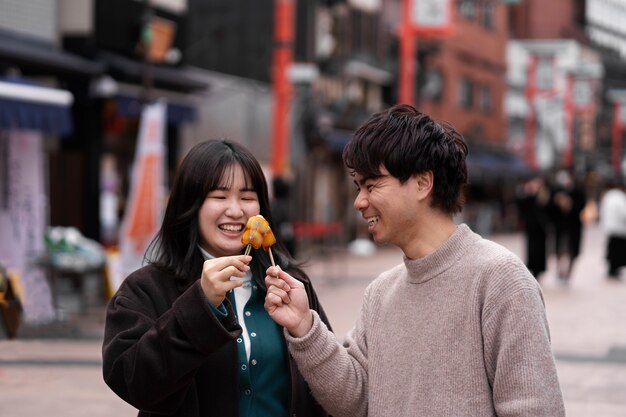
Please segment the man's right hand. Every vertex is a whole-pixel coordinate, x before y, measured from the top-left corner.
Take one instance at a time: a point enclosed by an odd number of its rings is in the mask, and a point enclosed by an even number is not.
[[[264,305],[270,316],[276,323],[286,328],[292,336],[301,337],[307,334],[312,326],[313,318],[309,307],[307,295],[303,284],[282,270],[278,267],[269,267],[266,272],[267,274],[265,280],[267,288],[266,300]]]

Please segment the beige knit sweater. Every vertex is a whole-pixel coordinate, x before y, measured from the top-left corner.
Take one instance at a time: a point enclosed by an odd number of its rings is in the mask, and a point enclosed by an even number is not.
[[[300,339],[287,335],[290,351],[318,401],[335,417],[374,416],[470,417],[499,416],[565,416],[564,407],[550,344],[549,333],[541,291],[536,281],[517,257],[506,249],[475,234],[466,225],[460,225],[449,239],[433,253],[419,260],[409,260],[382,274],[367,287],[359,317],[342,347],[314,312],[314,323],[309,333]]]

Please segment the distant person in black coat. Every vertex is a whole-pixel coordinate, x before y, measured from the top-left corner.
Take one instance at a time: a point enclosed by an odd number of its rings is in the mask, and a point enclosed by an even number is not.
[[[519,213],[524,225],[525,238],[526,242],[526,265],[533,276],[537,279],[546,270],[547,258],[546,242],[548,234],[549,220],[547,208],[550,198],[550,191],[543,177],[537,176],[526,181],[519,187],[516,197],[516,202]]]
[[[290,203],[290,194],[291,186],[283,177],[275,177],[272,182],[273,196],[271,203],[271,209],[276,227],[274,232],[284,245],[292,257],[296,257],[296,243],[293,222],[294,218]]]
[[[557,172],[549,206],[551,220],[554,227],[555,247],[558,277],[561,282],[565,284],[569,281],[574,263],[580,252],[583,225],[581,215],[586,203],[586,198],[584,190],[580,185],[575,183],[570,172],[563,170]]]

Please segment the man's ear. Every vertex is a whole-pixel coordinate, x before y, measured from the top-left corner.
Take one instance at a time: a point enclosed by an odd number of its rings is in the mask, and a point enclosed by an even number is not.
[[[427,171],[416,175],[417,189],[420,196],[424,197],[428,196],[431,192],[433,188],[434,184],[434,177],[432,171]]]

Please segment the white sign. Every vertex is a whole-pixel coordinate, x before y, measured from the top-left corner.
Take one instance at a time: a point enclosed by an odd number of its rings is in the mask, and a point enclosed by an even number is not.
[[[172,13],[180,15],[187,11],[188,7],[187,0],[137,0],[143,2],[149,1],[150,6],[154,6],[172,12]]]
[[[430,28],[435,29],[439,29],[447,27],[451,24],[451,9],[450,0],[413,0],[412,5],[412,23],[420,29],[426,29]]]
[[[382,6],[382,0],[349,0],[348,3],[354,8],[361,11],[370,13],[379,11]]]

